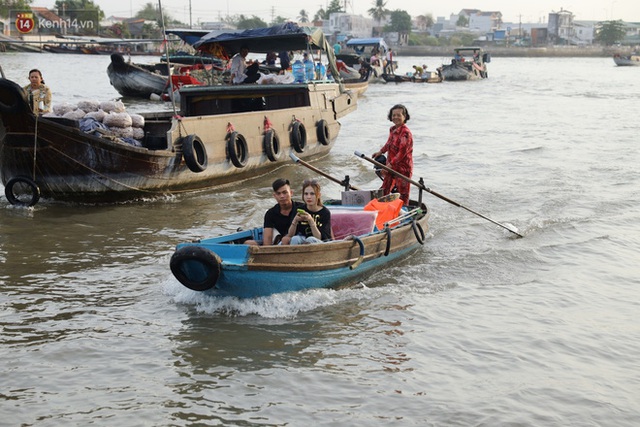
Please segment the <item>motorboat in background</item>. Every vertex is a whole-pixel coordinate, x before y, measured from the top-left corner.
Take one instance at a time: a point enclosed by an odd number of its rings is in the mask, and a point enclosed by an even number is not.
[[[481,47],[461,47],[454,49],[454,57],[449,64],[443,64],[439,69],[440,74],[445,81],[453,81],[476,80],[484,79],[488,77],[486,64],[490,62],[491,58],[489,53],[484,52]]]
[[[626,55],[616,54],[612,57],[614,61],[617,66],[640,66],[640,55],[633,53],[634,54]]]

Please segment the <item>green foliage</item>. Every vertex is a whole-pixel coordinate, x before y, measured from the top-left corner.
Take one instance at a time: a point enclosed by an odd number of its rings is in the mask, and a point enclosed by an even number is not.
[[[308,13],[303,9],[301,10],[300,10],[298,18],[301,23],[305,23],[309,22],[309,20]]]
[[[331,2],[327,8],[326,12],[327,20],[331,13],[337,13],[344,12],[340,0],[331,0]]]
[[[281,16],[278,16],[274,18],[270,25],[276,25],[285,23],[289,21],[290,20],[286,18]]]
[[[626,28],[624,22],[621,20],[616,20],[614,21],[607,21],[601,22],[597,24],[596,29],[595,40],[608,46],[612,45],[623,40],[626,35]]]
[[[468,27],[469,23],[469,19],[464,16],[460,15],[456,23],[456,26],[463,27]]]
[[[245,17],[244,15],[240,15],[238,21],[236,25],[238,29],[245,29],[264,28],[268,26],[267,23],[260,18],[258,16],[254,15],[250,18]]]
[[[160,13],[157,7],[154,3],[148,2],[136,13],[135,17],[147,20],[153,21],[160,22]],[[167,17],[165,12],[165,14],[165,20]]]
[[[316,21],[324,20],[328,19],[328,16],[326,11],[322,8],[320,8],[315,14],[313,20]]]
[[[389,11],[386,7],[387,2],[383,0],[374,0],[374,7],[369,9],[368,13],[373,19],[379,23],[385,18]]]
[[[408,41],[409,46],[440,46],[440,39],[425,33],[410,33]]]
[[[384,30],[394,32],[403,33],[407,34],[411,32],[411,16],[406,11],[400,10],[396,10],[390,13],[390,24],[384,28],[386,29]]]
[[[68,31],[78,34],[95,34],[98,32],[100,20],[104,19],[105,15],[101,8],[91,0],[57,0],[54,5],[54,9],[58,9],[58,14],[66,21],[70,22],[72,26],[68,28]],[[72,25],[76,23],[80,26],[75,27]],[[88,25],[89,21],[93,24]]]
[[[30,11],[30,5],[32,2],[32,0],[0,0],[0,18],[8,18],[11,11],[19,12],[24,11]]]

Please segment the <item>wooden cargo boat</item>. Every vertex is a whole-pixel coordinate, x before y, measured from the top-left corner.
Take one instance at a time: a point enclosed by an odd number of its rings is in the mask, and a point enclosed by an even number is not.
[[[12,203],[35,204],[40,195],[52,199],[91,203],[103,203],[205,189],[250,178],[270,171],[284,164],[292,151],[303,159],[316,159],[329,153],[340,130],[339,119],[357,108],[356,98],[339,83],[325,81],[294,84],[251,84],[228,86],[191,86],[180,89],[180,112],[144,113],[144,138],[132,144],[107,132],[82,132],[79,121],[53,117],[34,116],[29,107],[26,92],[14,82],[0,78],[0,175],[7,197]],[[284,50],[324,49],[336,76],[333,51],[320,30],[302,27],[290,23],[271,28],[254,30],[208,38],[201,43],[202,49],[212,44],[231,55],[247,42],[255,52],[266,52],[280,47]],[[17,193],[24,190],[26,196]]]

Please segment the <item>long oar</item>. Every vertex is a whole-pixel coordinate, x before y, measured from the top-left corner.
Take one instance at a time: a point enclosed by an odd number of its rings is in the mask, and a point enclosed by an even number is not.
[[[333,177],[322,171],[318,169],[306,162],[300,159],[294,154],[290,152],[290,156],[293,161],[300,164],[321,175],[341,185],[353,190],[360,190],[358,188],[338,179]]]
[[[358,151],[355,151],[355,155],[366,160],[379,167],[385,170],[427,192],[453,205],[464,209],[505,229],[515,234],[520,237],[525,237],[519,233],[515,227],[502,224],[488,217],[473,210],[434,191],[420,183],[415,181],[410,178],[405,176],[383,164],[378,162],[375,160]]]

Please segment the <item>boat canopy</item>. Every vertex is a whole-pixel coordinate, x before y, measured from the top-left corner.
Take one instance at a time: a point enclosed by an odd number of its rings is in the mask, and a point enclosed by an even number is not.
[[[247,46],[250,52],[257,53],[262,53],[319,49],[323,51],[327,57],[329,68],[334,78],[340,75],[337,69],[334,51],[321,29],[316,27],[302,27],[292,21],[271,27],[222,32],[218,30],[210,32],[193,45],[198,50],[215,55],[220,58],[230,58],[241,50],[241,46]]]
[[[177,36],[187,44],[192,46],[204,36],[210,32],[206,30],[188,29],[168,29],[165,34],[172,34]]]
[[[375,46],[382,47],[385,51],[389,49],[386,43],[383,38],[354,38],[347,41],[346,45],[350,47],[358,46],[362,46],[366,47],[371,46]]]
[[[480,47],[475,46],[472,46],[468,47],[463,47],[455,48],[454,51],[455,52],[471,51],[475,52],[484,50]]]
[[[251,52],[258,53],[278,52],[284,50],[295,50],[320,49],[328,52],[332,50],[321,29],[313,27],[301,27],[291,21],[277,26],[230,32],[213,31],[204,36],[194,44],[195,48],[206,51],[217,45],[223,47],[229,56],[238,53],[243,45],[247,45]]]

